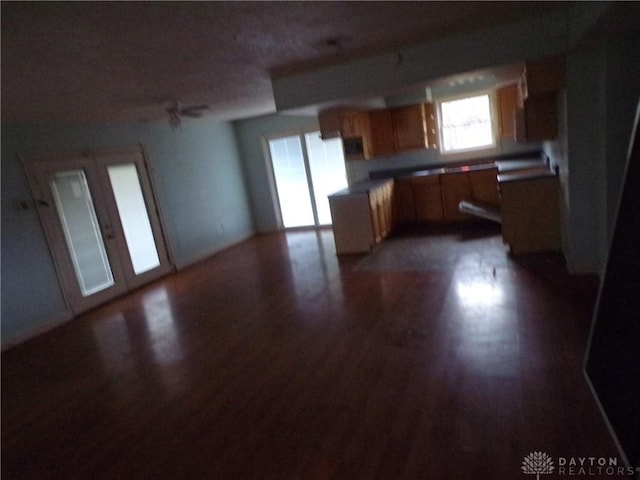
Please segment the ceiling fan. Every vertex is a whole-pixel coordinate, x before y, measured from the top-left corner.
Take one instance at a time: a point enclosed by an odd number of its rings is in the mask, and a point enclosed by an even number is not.
[[[183,106],[177,101],[166,108],[166,110],[169,116],[169,124],[172,128],[176,129],[180,128],[183,117],[196,118],[201,117],[204,111],[209,110],[209,105],[204,104]]]

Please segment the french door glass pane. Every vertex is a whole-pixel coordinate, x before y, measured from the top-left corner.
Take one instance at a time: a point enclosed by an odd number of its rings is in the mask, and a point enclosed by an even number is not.
[[[279,199],[282,218],[285,228],[314,225],[314,219],[303,155],[299,136],[293,136],[268,141]]]
[[[308,155],[319,225],[328,225],[332,223],[328,199],[329,195],[348,186],[341,139],[337,138],[328,140],[321,140],[319,132],[314,132],[305,135]]]
[[[97,219],[92,199],[83,170],[72,170],[55,173],[51,182],[51,186],[56,206],[81,292],[85,297],[103,290],[114,285],[114,280]]]
[[[136,275],[143,273],[159,266],[160,262],[149,218],[138,175],[136,164],[125,164],[108,166],[107,169],[110,181],[124,233],[131,261]]]

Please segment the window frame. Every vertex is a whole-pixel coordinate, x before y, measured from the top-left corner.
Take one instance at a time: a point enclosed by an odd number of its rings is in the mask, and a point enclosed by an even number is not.
[[[499,123],[495,89],[485,89],[445,96],[434,99],[437,121],[439,154],[447,159],[454,160],[460,158],[467,157],[471,154],[476,154],[480,153],[489,154],[497,152],[499,147],[498,128]],[[443,131],[442,104],[445,103],[463,99],[483,96],[488,95],[491,126],[492,143],[484,146],[444,151]]]

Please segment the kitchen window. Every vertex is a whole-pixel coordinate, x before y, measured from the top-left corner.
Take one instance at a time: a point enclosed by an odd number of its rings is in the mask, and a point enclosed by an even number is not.
[[[440,130],[440,136],[441,154],[451,154],[495,148],[496,144],[493,118],[492,95],[488,92],[471,96],[453,98],[437,101]]]

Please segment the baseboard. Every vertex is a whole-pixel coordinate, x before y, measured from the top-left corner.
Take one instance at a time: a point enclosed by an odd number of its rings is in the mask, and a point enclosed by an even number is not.
[[[64,324],[72,320],[74,316],[71,311],[67,310],[50,320],[12,336],[8,339],[2,338],[1,346],[1,350],[4,351],[13,347]]]

